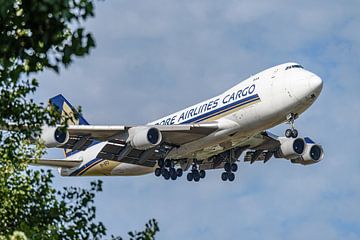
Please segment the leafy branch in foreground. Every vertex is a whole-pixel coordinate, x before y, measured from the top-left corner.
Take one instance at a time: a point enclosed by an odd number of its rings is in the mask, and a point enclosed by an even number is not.
[[[55,110],[33,100],[33,96],[39,85],[35,75],[45,70],[52,70],[58,73],[62,67],[68,67],[75,57],[85,56],[96,46],[91,34],[86,32],[82,26],[83,22],[94,15],[94,0],[39,0],[35,1],[21,0],[0,0],[0,128],[4,130],[14,129],[17,131],[0,131],[0,239],[100,239],[106,236],[106,229],[103,223],[95,221],[96,209],[94,205],[95,193],[102,191],[102,185],[101,181],[92,182],[90,189],[70,187],[57,191],[52,185],[53,174],[49,171],[26,169],[31,158],[39,159],[44,152],[41,144],[32,145],[29,139],[40,135],[42,125],[53,125],[61,120],[60,115]],[[131,235],[132,239],[153,239],[158,229],[156,222],[149,222],[144,232],[136,232]]]

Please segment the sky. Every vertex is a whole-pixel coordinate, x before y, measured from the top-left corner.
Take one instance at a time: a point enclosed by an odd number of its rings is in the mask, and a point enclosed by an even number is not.
[[[59,73],[45,72],[39,76],[40,86],[36,96],[37,100],[46,102],[49,97],[62,93],[74,105],[81,106],[86,119],[93,124],[143,124],[151,121],[216,95],[235,85],[249,76],[272,66],[291,61],[299,62],[307,69],[319,75],[324,81],[323,91],[316,103],[295,122],[301,135],[308,136],[324,146],[325,159],[318,164],[307,166],[295,165],[285,160],[273,159],[265,164],[259,163],[250,164],[241,162],[234,183],[222,182],[220,178],[221,170],[209,171],[205,180],[198,183],[187,182],[185,178],[175,181],[166,181],[151,174],[137,177],[87,177],[77,178],[55,177],[55,185],[59,188],[66,186],[86,186],[94,179],[104,180],[104,191],[96,195],[97,219],[104,222],[110,234],[118,234],[125,237],[128,230],[140,230],[148,219],[155,218],[159,221],[160,231],[156,239],[360,239],[360,161],[357,153],[360,131],[360,97],[358,93],[360,86],[360,2],[355,0],[341,1],[329,0],[305,1],[242,1],[152,0],[124,1],[107,0],[96,2],[96,17],[86,22],[86,28],[94,34],[98,46],[85,58],[75,59],[74,64]],[[280,136],[286,128],[284,124],[271,130]],[[61,151],[50,151],[48,157],[62,157]]]

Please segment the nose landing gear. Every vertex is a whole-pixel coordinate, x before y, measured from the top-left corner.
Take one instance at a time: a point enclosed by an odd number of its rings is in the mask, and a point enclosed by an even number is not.
[[[287,120],[288,122],[287,123],[291,125],[291,128],[286,130],[285,132],[285,136],[288,138],[297,138],[298,136],[298,132],[295,128],[294,124],[296,117],[297,119],[297,114],[291,113],[289,115],[288,113]]]

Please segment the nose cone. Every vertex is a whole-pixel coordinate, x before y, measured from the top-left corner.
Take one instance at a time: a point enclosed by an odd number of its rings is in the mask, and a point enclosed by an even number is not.
[[[319,95],[321,91],[323,86],[323,82],[321,78],[319,76],[315,75],[314,75],[308,79],[308,84],[310,92],[316,95],[317,96]]]

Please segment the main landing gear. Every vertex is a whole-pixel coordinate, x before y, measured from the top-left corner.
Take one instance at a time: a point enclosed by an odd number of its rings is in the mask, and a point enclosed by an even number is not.
[[[230,182],[234,181],[235,177],[234,171],[235,173],[238,169],[238,165],[235,163],[226,162],[224,166],[225,173],[224,171],[221,175],[221,179],[224,181],[225,181],[229,180]]]
[[[174,164],[174,162],[169,159],[163,160],[165,159],[159,159],[158,161],[158,165],[159,167],[155,169],[155,176],[159,177],[162,176],[167,180],[172,179],[170,180],[175,180],[183,175],[183,171],[181,168],[175,169]]]
[[[198,170],[198,166],[195,162],[192,166],[192,170],[187,175],[187,179],[188,181],[192,181],[194,180],[195,182],[199,182],[201,178],[202,179],[205,178],[206,174],[205,170]]]
[[[297,115],[293,113],[289,113],[291,114],[288,114],[287,119],[289,125],[290,123],[291,127],[291,128],[286,130],[285,132],[285,136],[288,138],[297,138],[298,136],[298,132],[295,128],[294,124],[295,120],[297,117]]]

